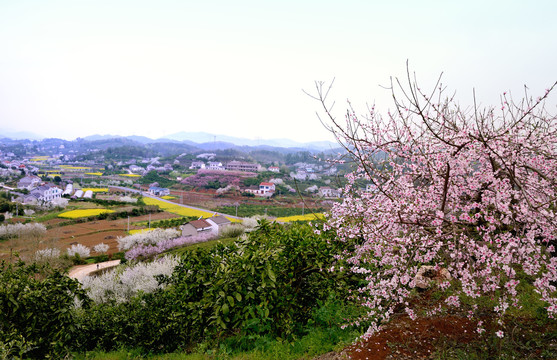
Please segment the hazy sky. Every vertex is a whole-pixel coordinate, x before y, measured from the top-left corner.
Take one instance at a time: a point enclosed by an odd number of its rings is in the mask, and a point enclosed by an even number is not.
[[[426,87],[444,71],[444,82],[464,104],[471,100],[473,87],[482,103],[493,103],[505,89],[519,94],[525,83],[536,96],[557,80],[557,1],[349,1],[291,1],[129,0],[0,0],[0,131],[31,131],[44,136],[70,138],[94,134],[145,135],[153,138],[180,131],[200,131],[252,138],[287,138],[302,141],[330,139],[314,114],[320,105],[303,93],[302,89],[313,90],[314,80],[335,81],[332,96],[341,117],[347,99],[364,112],[366,103],[376,103],[381,109],[390,106],[389,95],[380,85],[388,85],[390,76],[404,76],[406,59]]]

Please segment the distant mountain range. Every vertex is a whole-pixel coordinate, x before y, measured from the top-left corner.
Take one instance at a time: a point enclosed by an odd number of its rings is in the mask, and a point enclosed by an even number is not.
[[[230,143],[239,146],[248,146],[255,147],[263,145],[273,147],[298,148],[305,148],[315,150],[329,150],[340,147],[338,144],[328,141],[321,141],[304,143],[293,141],[289,139],[258,139],[254,140],[250,139],[234,137],[225,135],[217,135],[204,132],[180,132],[167,135],[163,138],[173,140],[191,142],[195,144],[199,144],[204,143],[208,145],[213,142]]]
[[[251,139],[200,132],[177,132],[179,133],[170,134],[158,139],[152,139],[148,137],[132,135],[133,136],[105,135],[96,134],[80,138],[87,141],[96,141],[114,139],[124,139],[143,144],[148,144],[166,142],[184,143],[205,150],[219,150],[237,147],[252,147],[264,149],[285,148],[300,150],[325,151],[335,149],[340,146],[336,143],[328,141],[319,141],[302,143],[287,139]],[[39,140],[45,138],[30,132],[18,132],[0,131],[0,138],[8,138],[16,140]]]

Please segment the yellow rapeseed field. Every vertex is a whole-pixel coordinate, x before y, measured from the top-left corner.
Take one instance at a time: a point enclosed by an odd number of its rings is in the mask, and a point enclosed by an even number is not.
[[[104,174],[100,172],[86,172],[85,175],[90,175],[101,176]]]
[[[31,161],[37,162],[39,161],[43,161],[49,159],[49,156],[38,156],[31,158]]]
[[[139,177],[142,175],[134,174],[118,174],[119,176],[130,177]]]
[[[95,193],[102,192],[107,192],[110,190],[107,188],[83,188],[81,189],[84,193],[85,192],[89,190],[90,190]]]
[[[85,217],[96,216],[102,213],[110,213],[114,212],[113,210],[105,209],[79,209],[77,210],[73,210],[62,213],[58,215],[58,217],[72,219]]]
[[[90,167],[72,166],[68,165],[60,165],[61,168],[69,170],[89,170],[92,168]]]
[[[147,197],[143,198],[146,205],[156,205],[160,208],[165,211],[183,216],[188,216],[203,217],[205,218],[213,216],[213,213],[204,211],[198,210],[182,207],[178,205],[174,205],[163,201]]]
[[[166,196],[162,196],[161,199],[169,200],[176,199],[176,197],[175,196],[165,195]]]
[[[146,229],[133,229],[129,231],[129,234],[132,235],[139,233],[142,233],[154,230],[155,229],[144,228]]]
[[[321,220],[325,219],[325,218],[324,214],[320,213],[308,213],[310,214],[282,217],[276,218],[277,223],[278,222],[285,222],[302,221]]]

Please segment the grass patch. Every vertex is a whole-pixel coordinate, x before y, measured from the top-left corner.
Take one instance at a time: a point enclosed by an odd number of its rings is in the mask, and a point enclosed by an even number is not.
[[[65,211],[59,211],[55,212],[50,212],[46,214],[36,217],[34,220],[39,223],[58,218],[58,216],[64,212]]]
[[[274,217],[287,217],[310,213],[312,212],[321,213],[327,210],[321,207],[312,209],[306,208],[294,208],[279,206],[273,206],[266,204],[261,205],[243,204],[238,207],[238,217],[249,217],[257,215],[266,215]],[[232,206],[221,206],[216,208],[216,211],[228,214],[236,214],[236,207]]]

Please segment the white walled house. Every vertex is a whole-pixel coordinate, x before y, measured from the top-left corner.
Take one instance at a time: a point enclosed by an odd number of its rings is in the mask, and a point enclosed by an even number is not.
[[[333,189],[329,187],[320,187],[318,192],[320,196],[325,197],[333,198],[337,198],[341,196],[341,191],[336,189]]]
[[[170,190],[167,188],[163,188],[155,186],[151,186],[149,189],[149,193],[152,195],[157,196],[161,196],[170,195]]]
[[[225,168],[221,162],[211,162],[211,160],[208,164],[207,168],[210,170],[225,170]]]
[[[275,191],[275,184],[270,182],[261,182],[259,186],[260,191],[263,191],[264,193],[273,192]]]
[[[41,183],[41,179],[37,176],[31,175],[33,176],[26,176],[19,180],[17,184],[17,188],[31,190],[38,186]]]
[[[213,225],[204,219],[198,219],[200,220],[195,220],[188,223],[180,227],[182,231],[182,236],[186,237],[189,236],[193,236],[209,232],[213,232]]]
[[[31,191],[30,195],[36,197],[39,202],[50,202],[55,199],[61,198],[63,191],[59,188],[51,184],[47,184],[38,187]]]
[[[218,235],[222,232],[222,230],[231,225],[232,223],[229,219],[224,216],[218,215],[220,216],[214,216],[210,218],[205,219],[208,223],[212,225],[212,232]]]
[[[202,161],[193,161],[189,169],[205,169],[205,163]]]
[[[270,197],[274,194],[275,190],[275,183],[265,182],[260,183],[260,184],[258,188],[248,188],[244,189],[245,192],[254,194],[256,196],[266,197]]]

